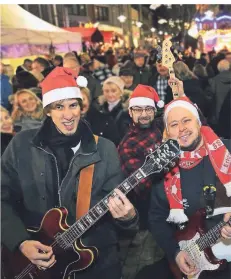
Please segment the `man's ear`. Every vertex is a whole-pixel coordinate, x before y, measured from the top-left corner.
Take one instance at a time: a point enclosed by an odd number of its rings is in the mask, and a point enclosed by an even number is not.
[[[129,108],[129,111],[128,109],[130,117],[132,118],[133,117],[131,108]]]

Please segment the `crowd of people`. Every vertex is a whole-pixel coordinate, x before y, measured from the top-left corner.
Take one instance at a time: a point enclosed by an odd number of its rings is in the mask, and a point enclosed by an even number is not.
[[[85,279],[156,278],[167,279],[176,278],[170,263],[175,263],[183,274],[191,276],[198,272],[198,268],[186,252],[181,250],[174,236],[178,224],[185,223],[199,209],[206,206],[203,196],[203,188],[207,185],[214,185],[217,195],[213,210],[222,206],[229,210],[218,216],[227,223],[221,230],[222,239],[231,240],[231,154],[231,125],[230,121],[231,87],[231,52],[226,51],[202,53],[200,59],[196,59],[193,51],[185,51],[182,56],[174,52],[176,60],[173,66],[176,78],[169,78],[169,69],[164,66],[156,49],[145,50],[141,48],[129,50],[122,48],[115,52],[111,49],[105,52],[100,49],[79,54],[74,51],[62,55],[39,57],[34,60],[25,59],[23,65],[19,65],[14,73],[11,66],[1,63],[1,144],[2,166],[2,244],[10,251],[20,250],[28,259],[40,269],[47,269],[55,263],[55,256],[51,247],[31,238],[25,228],[30,227],[38,227],[45,213],[52,208],[64,206],[69,210],[68,223],[72,224],[76,221],[82,171],[94,164],[88,209],[95,205],[118,186],[121,182],[142,166],[149,151],[154,150],[165,140],[169,138],[177,139],[180,145],[181,153],[177,166],[165,174],[147,176],[126,197],[122,191],[115,189],[115,196],[111,197],[107,205],[111,215],[105,215],[97,226],[93,227],[82,239],[85,246],[96,246],[99,252],[99,259],[92,269],[79,272],[77,277]],[[148,265],[129,277],[121,270],[131,246],[141,247],[148,242],[150,259]],[[230,263],[221,272],[203,272],[202,278],[226,279],[230,271]],[[156,262],[153,242],[162,253],[162,259]],[[206,224],[208,228],[217,223],[219,219],[214,217]],[[178,97],[173,97],[172,90],[173,82],[177,85]],[[231,241],[227,253],[230,262]],[[122,256],[121,244],[126,251]]]

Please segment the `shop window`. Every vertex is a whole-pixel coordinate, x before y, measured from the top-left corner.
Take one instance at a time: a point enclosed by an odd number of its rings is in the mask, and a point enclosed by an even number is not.
[[[95,7],[95,16],[96,20],[101,21],[108,21],[109,19],[109,11],[108,7],[96,6]]]
[[[87,15],[86,10],[86,5],[66,5],[66,6],[68,10],[68,14],[71,15],[85,16]]]

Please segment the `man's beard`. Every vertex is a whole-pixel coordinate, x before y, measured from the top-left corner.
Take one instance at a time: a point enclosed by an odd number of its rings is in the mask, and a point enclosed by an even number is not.
[[[202,138],[201,135],[198,135],[198,136],[189,146],[185,147],[181,146],[181,150],[184,151],[191,151],[189,152],[196,150],[200,143]]]
[[[138,123],[135,123],[135,126],[136,124],[139,128],[144,129],[150,128],[153,121],[151,118],[152,117],[147,116],[145,117],[139,117],[138,119]],[[142,120],[149,120],[149,122],[145,123],[146,124],[139,122]]]

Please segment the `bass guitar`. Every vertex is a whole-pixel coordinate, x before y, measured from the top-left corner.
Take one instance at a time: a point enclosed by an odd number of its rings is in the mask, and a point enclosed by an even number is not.
[[[222,221],[212,228],[207,232],[205,228],[205,221],[207,214],[206,209],[200,209],[190,218],[188,223],[185,228],[176,232],[176,238],[179,244],[181,250],[186,251],[194,262],[199,272],[193,276],[189,276],[183,275],[177,265],[170,264],[171,269],[176,279],[181,279],[185,278],[192,279],[199,279],[201,272],[205,270],[210,271],[221,269],[225,264],[227,262],[226,259],[219,259],[215,256],[216,252],[216,248],[220,245],[217,242],[221,236],[220,232],[222,227],[229,223],[231,226],[231,216],[227,223]],[[226,249],[231,251],[231,242],[228,242],[225,248],[223,246],[223,253],[225,258]],[[212,272],[211,277],[212,279]]]
[[[6,279],[62,279],[66,278],[77,271],[83,270],[91,266],[94,261],[97,257],[98,251],[96,247],[85,247],[81,241],[81,236],[97,222],[102,217],[108,212],[108,205],[109,197],[113,197],[117,194],[113,190],[92,208],[85,215],[70,226],[66,223],[68,212],[66,208],[55,208],[48,211],[43,218],[39,230],[35,231],[30,230],[32,240],[37,240],[46,245],[51,246],[57,262],[51,267],[45,270],[41,270],[35,265],[30,262],[19,250],[12,252],[3,247],[2,254],[2,276]],[[171,139],[157,147],[155,151],[147,155],[144,164],[130,176],[121,183],[117,188],[126,194],[130,191],[144,178],[152,174],[161,172],[167,168],[175,165],[174,159],[179,156],[180,150],[177,141]]]

